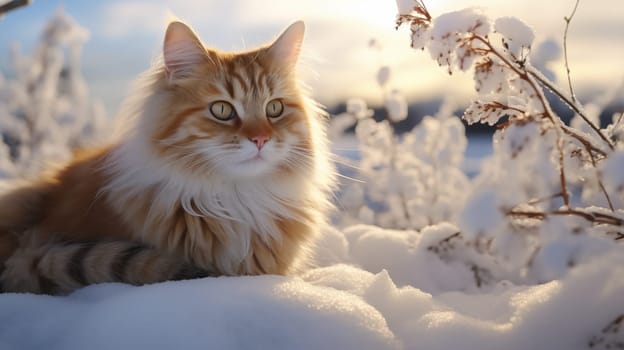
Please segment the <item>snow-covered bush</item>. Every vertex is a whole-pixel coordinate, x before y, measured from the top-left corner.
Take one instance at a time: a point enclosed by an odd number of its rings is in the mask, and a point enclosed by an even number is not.
[[[378,122],[367,112],[364,118],[358,119],[355,131],[357,136],[361,159],[357,165],[358,172],[355,176],[358,181],[349,181],[339,202],[345,211],[344,223],[361,222],[388,228],[407,229],[419,229],[432,224],[448,221],[453,221],[461,207],[462,199],[462,191],[468,184],[468,180],[461,167],[467,142],[463,125],[458,118],[452,115],[452,104],[444,106],[435,116],[427,116],[409,132],[399,137],[395,135],[391,117]],[[360,101],[361,106],[366,110],[366,105]],[[356,113],[348,110],[347,113]]]
[[[99,142],[98,138],[110,126],[101,103],[90,98],[87,86],[81,72],[80,59],[83,42],[88,38],[88,32],[77,24],[69,15],[60,10],[48,22],[37,45],[31,55],[23,55],[15,45],[12,56],[13,71],[11,80],[0,75],[0,133],[2,137],[0,144],[0,178],[37,175],[46,162],[67,159],[76,148]]]
[[[476,95],[462,117],[469,123],[485,123],[499,127],[493,139],[494,153],[485,163],[480,174],[473,182],[458,220],[458,232],[434,245],[434,251],[444,259],[463,262],[474,267],[476,284],[506,280],[519,284],[537,284],[560,278],[572,268],[614,250],[622,252],[622,245],[617,241],[624,237],[624,145],[622,141],[622,114],[616,114],[607,128],[600,128],[599,113],[601,109],[593,104],[583,105],[576,99],[570,86],[570,94],[561,90],[533,64],[534,35],[532,29],[514,16],[493,20],[477,10],[469,9],[443,14],[434,19],[422,1],[398,0],[397,27],[406,24],[410,26],[412,47],[429,51],[430,55],[451,74],[455,71],[473,71]],[[552,93],[577,114],[569,127],[553,110],[547,98],[546,93]],[[556,56],[543,45],[537,54],[538,65]],[[466,254],[468,250],[479,254]]]
[[[389,86],[391,68],[382,64],[376,73],[377,83],[383,94],[383,109],[381,121],[375,119],[374,111],[368,108],[365,101],[353,98],[347,102],[347,111],[333,118],[330,135],[337,137],[345,128],[354,125],[361,160],[354,166],[357,170],[354,181],[346,181],[339,203],[342,209],[340,224],[366,223],[394,229],[418,229],[440,222],[454,222],[463,203],[462,192],[468,185],[468,178],[461,169],[467,142],[463,123],[453,114],[455,104],[448,102],[443,105],[435,116],[427,116],[410,131],[400,136],[396,136],[395,125],[408,117],[407,102],[400,92]],[[380,50],[380,44],[372,39],[370,46]]]
[[[561,278],[572,268],[612,251],[621,251],[620,239],[624,238],[624,151],[622,114],[615,114],[611,124],[601,130],[598,118],[605,101],[583,105],[557,87],[546,75],[553,77],[551,70],[544,74],[534,66],[546,69],[549,62],[561,55],[551,40],[535,46],[533,31],[518,18],[508,17],[491,20],[484,14],[473,9],[452,12],[433,18],[422,2],[400,1],[397,25],[410,24],[413,48],[428,50],[432,58],[451,74],[455,71],[473,71],[476,96],[464,113],[463,119],[470,124],[485,123],[498,126],[493,141],[493,154],[483,162],[481,171],[475,179],[468,179],[461,170],[466,141],[464,126],[452,115],[453,105],[444,105],[434,117],[427,116],[409,132],[397,137],[393,126],[407,115],[406,102],[388,86],[391,70],[383,65],[378,69],[377,82],[383,92],[385,114],[379,123],[362,100],[349,100],[346,112],[334,119],[340,130],[354,122],[360,154],[354,181],[347,181],[340,200],[342,212],[341,224],[365,223],[393,229],[427,230],[426,226],[446,222],[457,228],[443,238],[431,239],[427,250],[442,261],[463,266],[473,273],[473,286],[484,287],[504,281],[530,285]],[[553,94],[577,114],[568,126],[552,109],[546,94]]]

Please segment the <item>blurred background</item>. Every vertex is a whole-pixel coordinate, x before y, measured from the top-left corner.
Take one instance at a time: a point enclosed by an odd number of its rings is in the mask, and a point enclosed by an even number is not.
[[[268,42],[290,23],[298,19],[306,20],[307,27],[305,46],[305,80],[312,86],[314,98],[332,110],[350,97],[364,98],[372,107],[381,103],[381,93],[375,79],[378,67],[385,64],[391,68],[390,85],[404,93],[410,104],[437,101],[450,96],[460,105],[466,105],[472,94],[472,82],[469,74],[458,72],[461,77],[448,77],[447,73],[422,52],[410,49],[408,28],[402,28],[397,32],[394,27],[396,9],[395,0],[278,0],[269,2],[253,0],[182,0],[174,1],[110,0],[76,1],[34,0],[28,6],[12,11],[0,21],[0,69],[8,78],[12,74],[10,53],[16,44],[22,52],[30,52],[41,35],[47,21],[59,8],[73,17],[79,25],[88,30],[88,38],[84,44],[81,63],[84,76],[92,96],[102,101],[108,114],[115,114],[133,79],[148,66],[159,51],[166,20],[173,15],[186,21],[195,28],[206,44],[224,50],[240,50]],[[581,99],[587,100],[602,92],[615,89],[624,79],[622,60],[624,56],[624,4],[617,0],[602,0],[598,2],[582,1],[569,31],[568,50],[573,82]],[[535,29],[537,43],[549,40],[561,45],[565,23],[563,17],[569,15],[576,1],[570,0],[526,0],[521,2],[508,0],[437,0],[425,2],[433,16],[466,7],[480,7],[493,18],[512,15],[520,18]],[[565,79],[562,56],[548,64],[557,79]],[[382,50],[369,48],[370,39],[376,39]]]

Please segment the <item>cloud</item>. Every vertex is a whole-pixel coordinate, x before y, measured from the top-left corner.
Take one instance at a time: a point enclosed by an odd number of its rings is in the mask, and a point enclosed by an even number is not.
[[[255,47],[271,40],[293,20],[304,19],[308,27],[304,47],[308,70],[317,73],[304,76],[312,87],[316,97],[328,105],[355,96],[378,102],[380,93],[374,78],[377,67],[382,63],[392,68],[392,86],[401,90],[408,96],[422,99],[442,95],[451,95],[466,99],[471,95],[473,83],[469,76],[451,79],[431,61],[427,52],[417,52],[409,48],[409,33],[405,29],[399,32],[393,31],[395,7],[394,1],[368,0],[275,0],[270,2],[237,0],[228,1],[214,0],[153,0],[113,0],[102,3],[99,30],[104,36],[119,41],[136,41],[139,35],[143,42],[160,42],[166,20],[171,13],[192,25],[207,45],[227,51],[232,51]],[[602,47],[604,64],[610,67],[620,67],[616,57],[621,57],[622,45],[617,45],[616,37],[619,26],[612,12],[601,7],[581,7],[571,28],[570,49],[576,79],[584,84],[599,84],[609,78],[610,71],[606,69],[599,74],[589,66],[595,62],[584,55],[596,52],[587,48]],[[509,1],[480,0],[479,4],[493,18],[511,13],[524,20],[535,29],[539,41],[545,38],[560,38],[564,24],[562,18],[571,10],[569,0],[554,0],[545,7],[536,0],[529,0],[521,6]],[[430,11],[437,15],[469,5],[467,1],[428,1]],[[370,38],[377,38],[385,47],[381,55],[366,46]],[[612,40],[615,44],[598,45],[597,38]],[[544,10],[536,17],[534,11],[538,7]],[[603,0],[617,6],[615,0]],[[599,25],[603,20],[610,24]]]
[[[129,34],[146,33],[153,33],[161,31],[166,17],[166,12],[160,4],[153,2],[128,1],[126,2],[113,2],[107,6],[103,17],[105,22],[102,29],[103,34],[107,36],[116,38],[128,36]]]

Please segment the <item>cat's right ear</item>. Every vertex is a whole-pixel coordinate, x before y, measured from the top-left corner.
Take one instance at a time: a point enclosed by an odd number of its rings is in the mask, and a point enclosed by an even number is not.
[[[185,24],[179,21],[174,21],[169,23],[166,31],[163,48],[163,53],[164,61],[168,77],[170,81],[174,81],[178,79],[189,77],[192,73],[196,64],[197,64],[206,58],[206,52],[203,45],[197,35]]]

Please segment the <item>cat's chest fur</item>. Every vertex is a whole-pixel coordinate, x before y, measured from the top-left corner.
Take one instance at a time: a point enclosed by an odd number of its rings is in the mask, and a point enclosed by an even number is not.
[[[243,274],[282,273],[281,266],[289,265],[298,244],[313,233],[302,196],[305,191],[292,179],[267,179],[263,181],[246,182],[212,181],[201,184],[161,182],[145,190],[143,201],[125,201],[123,214],[132,224],[139,239],[165,249],[183,254],[202,267],[215,269],[222,274]]]

